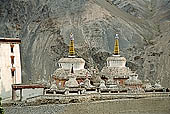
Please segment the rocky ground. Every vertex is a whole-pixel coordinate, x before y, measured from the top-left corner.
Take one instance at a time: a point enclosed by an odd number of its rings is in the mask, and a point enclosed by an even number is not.
[[[118,100],[111,100],[103,101],[79,103],[65,104],[53,104],[34,106],[18,106],[4,107],[5,111],[5,114],[24,114],[22,113],[29,114],[72,114],[169,114],[170,110],[170,99],[168,98],[150,98],[148,99],[138,99],[132,100],[128,99]]]
[[[170,9],[170,0],[0,0],[0,37],[15,37],[18,35],[22,40],[21,49],[23,82],[36,81],[39,77],[47,79],[54,71],[58,67],[56,63],[62,57],[66,57],[68,53],[69,36],[70,32],[74,32],[76,52],[78,57],[83,57],[86,61],[86,69],[92,65],[98,66],[99,70],[105,65],[106,58],[111,55],[113,49],[115,32],[120,35],[120,43],[121,55],[127,57],[127,64],[132,70],[136,70],[139,75],[139,78],[153,80],[152,83],[156,80],[160,80],[162,85],[166,87],[170,87],[170,72],[169,68],[170,64],[170,40],[169,36],[170,24],[170,14],[168,13]]]

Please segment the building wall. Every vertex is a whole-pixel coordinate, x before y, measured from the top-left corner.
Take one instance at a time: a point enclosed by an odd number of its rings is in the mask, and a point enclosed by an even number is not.
[[[11,90],[12,92],[11,84],[17,84],[21,83],[21,70],[20,55],[19,44],[14,44],[13,51],[13,53],[11,53],[11,47],[9,43],[0,43],[0,72],[1,70],[0,75],[0,97],[1,95],[3,99],[6,98],[7,98],[11,97]],[[14,56],[14,61],[13,68],[14,66],[16,70],[15,71],[15,72],[13,77],[11,71],[12,66],[11,61],[11,56]]]

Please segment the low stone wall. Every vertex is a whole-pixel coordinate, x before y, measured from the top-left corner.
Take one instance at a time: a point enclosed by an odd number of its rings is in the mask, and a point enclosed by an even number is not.
[[[154,93],[135,93],[131,94],[127,93],[116,93],[112,94],[114,93],[109,94],[107,93],[101,94],[97,93],[85,94],[80,95],[76,94],[72,95],[43,95],[30,98],[29,97],[26,101],[27,103],[23,105],[38,105],[50,103],[53,104],[60,104],[77,103],[89,102],[96,101],[110,100],[119,99],[135,99],[146,98],[163,97],[170,97],[170,92],[159,92],[161,93],[157,92],[158,93],[152,92]]]
[[[64,104],[52,104],[36,106],[18,106],[4,107],[5,111],[5,114],[170,114],[170,97],[160,97],[156,98],[151,98],[131,99],[119,99],[103,101],[87,102],[82,103]]]

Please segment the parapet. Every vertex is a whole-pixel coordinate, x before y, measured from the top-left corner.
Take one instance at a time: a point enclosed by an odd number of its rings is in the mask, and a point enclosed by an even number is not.
[[[20,44],[21,43],[21,39],[17,38],[0,38],[0,43],[11,43]]]

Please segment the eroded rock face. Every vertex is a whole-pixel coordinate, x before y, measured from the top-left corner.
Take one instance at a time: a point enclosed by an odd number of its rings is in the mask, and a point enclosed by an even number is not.
[[[120,43],[121,55],[127,57],[127,65],[134,70],[137,70],[140,79],[148,79],[161,80],[161,84],[164,86],[170,86],[169,73],[170,73],[169,66],[170,65],[169,39],[170,17],[168,13],[169,8],[169,0],[128,0],[106,0],[49,0],[0,0],[0,33],[1,37],[14,37],[17,35],[16,28],[18,31],[19,36],[22,40],[21,48],[22,66],[23,72],[22,70],[23,81],[26,82],[29,80],[35,81],[39,77],[47,79],[54,71],[58,67],[56,63],[62,57],[66,57],[68,53],[69,36],[70,32],[74,33],[76,52],[77,56],[85,59],[87,68],[91,66],[92,64],[97,66],[100,70],[105,64],[107,57],[111,55],[114,43],[114,36],[116,33],[120,34]]]

